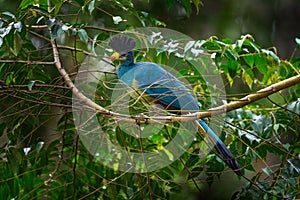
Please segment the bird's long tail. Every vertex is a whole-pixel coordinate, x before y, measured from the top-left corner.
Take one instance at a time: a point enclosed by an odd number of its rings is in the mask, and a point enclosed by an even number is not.
[[[242,176],[242,172],[240,167],[236,159],[225,145],[220,139],[213,131],[202,119],[196,121],[196,122],[198,125],[201,132],[204,132],[210,142],[214,144],[217,151],[219,155],[222,159],[237,175]]]

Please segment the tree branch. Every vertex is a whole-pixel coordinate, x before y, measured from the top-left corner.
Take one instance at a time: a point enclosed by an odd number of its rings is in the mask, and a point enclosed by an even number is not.
[[[228,104],[217,107],[209,110],[205,116],[202,116],[202,114],[197,114],[198,118],[213,116],[211,115],[219,114],[240,108],[245,106],[258,100],[262,99],[271,95],[279,91],[298,84],[300,83],[300,74],[295,76],[294,76],[274,84],[260,90],[253,94],[248,95],[236,101],[228,103]],[[204,113],[206,112],[201,112]]]

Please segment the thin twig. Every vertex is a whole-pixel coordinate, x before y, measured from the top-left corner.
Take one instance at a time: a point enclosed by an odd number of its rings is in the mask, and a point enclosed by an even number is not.
[[[17,60],[1,60],[0,58],[0,63],[22,63],[30,65],[52,65],[55,63],[53,62],[47,62],[37,61],[33,61]]]

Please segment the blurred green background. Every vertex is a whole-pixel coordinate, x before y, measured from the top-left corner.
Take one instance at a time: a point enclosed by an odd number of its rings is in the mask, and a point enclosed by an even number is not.
[[[160,0],[150,1],[150,5],[141,1],[137,1],[140,8],[145,8],[149,12],[162,21],[166,22],[168,28],[174,29],[187,34],[196,39],[202,39],[217,35],[220,39],[227,38],[235,40],[244,34],[249,34],[253,35],[257,43],[267,47],[276,46],[280,57],[285,58],[291,55],[296,45],[294,41],[295,37],[300,36],[300,28],[299,24],[300,16],[300,4],[299,0],[247,0],[217,0],[213,1],[209,0],[203,0],[203,5],[200,9],[197,16],[195,7],[193,10],[193,14],[187,19],[185,9],[179,3],[168,9],[165,2]]]
[[[246,1],[240,0],[214,0],[216,1],[203,0],[203,5],[197,14],[197,10],[194,6],[189,16],[184,8],[179,2],[168,8],[167,2],[173,0],[133,0],[136,9],[145,11],[155,18],[165,23],[167,28],[176,30],[186,34],[196,39],[206,39],[212,36],[216,36],[220,39],[228,38],[234,41],[242,35],[249,34],[253,35],[257,43],[266,48],[275,46],[280,57],[284,59],[292,55],[296,45],[295,41],[295,37],[300,37],[300,29],[299,25],[300,13],[299,0],[266,0],[262,1],[256,0],[250,0]],[[206,191],[216,197],[223,196],[225,200],[223,189],[230,191],[229,187],[236,188],[242,184],[236,180],[232,181],[232,177],[225,175],[220,180],[222,187],[220,191]],[[78,20],[89,20],[89,24],[94,24],[100,26],[104,24],[110,27],[115,27],[110,17],[102,13],[97,13],[97,18],[81,18]],[[0,0],[0,11],[10,11],[17,14],[20,0]],[[128,21],[128,25],[143,26],[134,17],[127,15],[123,15],[124,11],[119,10],[121,16]],[[118,10],[110,10],[109,0],[102,0],[101,4],[104,10],[114,15],[118,14]],[[235,88],[229,88],[233,91],[242,89],[240,84]],[[70,11],[62,7],[62,11],[67,13]],[[218,187],[217,181],[212,188]],[[240,93],[245,91],[236,91]]]
[[[169,8],[167,4],[168,0],[134,0],[133,2],[136,8],[147,12],[153,17],[165,22],[168,28],[176,30],[186,34],[196,39],[204,39],[212,36],[216,36],[220,39],[228,38],[232,40],[235,40],[244,34],[249,34],[253,35],[257,43],[265,47],[276,47],[280,57],[285,58],[289,57],[293,52],[296,45],[294,41],[295,37],[300,37],[300,28],[299,24],[300,16],[300,9],[299,0],[247,0],[217,0],[213,1],[209,0],[203,0],[203,6],[200,7],[198,14],[194,6],[189,17],[183,6],[178,2]],[[16,13],[20,0],[0,0],[0,10],[7,10]],[[104,5],[109,3],[109,1],[102,1]],[[101,19],[95,19],[98,21]]]

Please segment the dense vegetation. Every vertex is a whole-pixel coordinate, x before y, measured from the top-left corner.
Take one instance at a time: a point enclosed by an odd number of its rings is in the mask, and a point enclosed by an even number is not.
[[[183,198],[190,199],[205,198],[228,199],[299,199],[300,147],[299,137],[300,93],[300,59],[296,56],[300,48],[300,39],[295,38],[295,52],[287,59],[282,59],[277,55],[275,47],[264,48],[257,44],[252,35],[242,35],[237,40],[212,37],[195,41],[185,35],[165,29],[166,23],[152,17],[151,14],[135,7],[133,2],[126,0],[97,1],[93,0],[22,0],[18,6],[18,12],[0,11],[0,160],[0,199],[172,199]],[[117,103],[126,96],[122,87],[119,94],[113,90],[119,87],[115,71],[117,63],[111,63],[108,58],[112,53],[108,46],[109,38],[118,34],[126,34],[136,39],[139,47],[135,51],[135,60],[140,61],[150,61],[163,65],[186,84],[197,96],[202,109],[207,110],[228,103],[227,112],[214,115],[210,118],[210,125],[219,130],[221,138],[237,158],[245,174],[238,178],[213,151],[209,152],[203,139],[197,135],[186,150],[179,158],[160,169],[143,173],[132,173],[121,169],[121,164],[113,163],[122,157],[107,146],[109,154],[98,157],[91,154],[98,146],[105,145],[108,140],[129,152],[141,153],[158,151],[171,142],[174,137],[182,131],[178,122],[165,124],[156,128],[159,123],[147,124],[127,122],[135,116],[137,121],[144,120],[142,112],[154,117],[141,103],[129,98],[129,102],[134,105],[127,114]],[[170,8],[178,6],[184,9],[186,16],[205,8],[200,0],[186,1],[167,0],[166,5]],[[151,137],[139,139],[123,130],[147,131],[147,125],[149,130],[157,130]],[[165,159],[173,160],[174,153],[165,151]],[[87,75],[91,69],[98,71],[95,79]],[[122,115],[122,119],[110,116],[108,110]],[[88,133],[97,134],[93,139],[86,137]],[[82,95],[92,100],[88,102],[74,87],[73,82]],[[93,103],[97,104],[97,114],[94,110]],[[94,121],[86,113],[93,113]],[[211,113],[205,113],[200,116],[209,117]],[[183,128],[188,133],[194,131],[187,128]],[[159,116],[169,114],[160,111]],[[248,95],[254,95],[246,99],[241,99]],[[104,162],[99,158],[107,158]],[[96,68],[89,68],[92,64]]]

